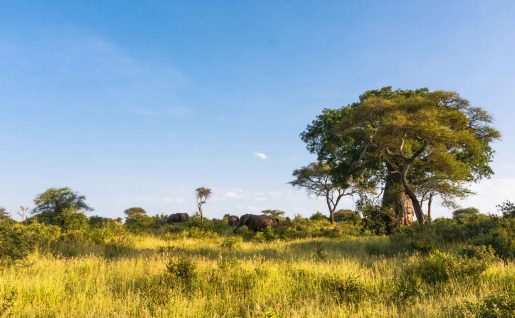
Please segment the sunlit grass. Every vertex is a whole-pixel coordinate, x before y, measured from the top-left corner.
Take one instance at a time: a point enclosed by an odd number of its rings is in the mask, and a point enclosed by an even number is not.
[[[512,264],[494,263],[479,279],[459,281],[455,280],[435,286],[418,296],[407,299],[395,299],[395,293],[402,269],[410,257],[402,254],[394,257],[374,256],[367,253],[367,244],[384,244],[385,238],[363,238],[343,240],[331,239],[312,239],[263,243],[237,241],[232,247],[223,247],[224,238],[206,240],[187,238],[167,241],[156,237],[141,237],[132,239],[132,248],[115,257],[107,258],[94,248],[76,257],[66,257],[49,254],[34,254],[21,263],[0,268],[0,296],[5,300],[8,295],[14,295],[2,314],[18,317],[350,317],[434,317],[445,316],[448,308],[466,301],[476,301],[485,296],[515,289],[515,268]],[[196,268],[191,285],[185,284],[166,271],[166,266],[170,259],[178,260],[189,258]]]

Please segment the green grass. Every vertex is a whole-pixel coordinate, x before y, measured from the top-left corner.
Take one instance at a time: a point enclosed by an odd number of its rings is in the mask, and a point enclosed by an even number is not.
[[[165,240],[154,237],[138,237],[131,240],[130,246],[106,252],[106,247],[86,246],[75,252],[74,257],[34,253],[25,260],[14,265],[0,267],[0,316],[25,317],[445,317],[455,315],[455,309],[465,302],[476,303],[487,297],[515,293],[515,265],[496,260],[478,278],[451,278],[447,281],[433,285],[422,285],[412,294],[400,293],[404,268],[420,256],[401,254],[386,256],[378,252],[389,248],[388,238],[378,237],[346,239],[307,239],[290,241],[252,242],[226,238]]]

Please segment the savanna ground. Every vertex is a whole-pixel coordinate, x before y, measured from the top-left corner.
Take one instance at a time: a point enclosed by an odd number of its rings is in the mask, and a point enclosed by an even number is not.
[[[124,238],[125,244],[73,246],[66,254],[34,252],[21,262],[0,268],[0,317],[474,317],[509,317],[513,315],[515,284],[515,267],[513,262],[493,257],[487,247],[469,250],[476,258],[462,258],[454,245],[447,246],[445,251],[432,251],[424,255],[418,252],[392,252],[395,248],[390,238],[378,236],[338,238],[310,238],[291,240],[260,241],[260,233],[257,238],[246,242],[240,237],[213,236],[208,238],[170,237],[147,235],[134,235]]]

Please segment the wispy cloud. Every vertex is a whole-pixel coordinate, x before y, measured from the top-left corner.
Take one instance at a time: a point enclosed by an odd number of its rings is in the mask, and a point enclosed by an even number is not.
[[[90,109],[98,109],[111,114],[125,113],[146,116],[164,116],[172,118],[182,118],[188,115],[190,111],[180,96],[180,92],[187,84],[188,80],[186,76],[172,65],[164,62],[160,63],[131,54],[125,49],[106,39],[96,35],[75,30],[66,29],[42,32],[39,36],[29,39],[13,37],[6,41],[0,42],[0,69],[2,73],[12,74],[11,79],[4,88],[7,91],[16,91],[18,83],[25,83],[27,94],[35,94],[43,96],[52,96],[52,100],[38,99],[39,104],[46,102],[53,106],[47,106],[47,110],[60,109],[63,105],[72,104],[78,107],[86,106]]]
[[[252,154],[254,155],[254,156],[262,160],[266,160],[268,158],[267,154],[266,154],[262,152],[256,152]]]

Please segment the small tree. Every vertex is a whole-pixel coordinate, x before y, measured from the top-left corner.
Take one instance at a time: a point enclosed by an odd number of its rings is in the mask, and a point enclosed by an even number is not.
[[[139,207],[132,207],[130,208],[125,210],[124,213],[125,214],[126,214],[128,218],[132,217],[136,217],[144,215],[147,215],[147,213],[143,208]]]
[[[25,221],[27,218],[29,214],[29,207],[27,206],[20,206],[20,210],[17,213],[20,217],[22,221]]]
[[[11,220],[11,218],[8,212],[7,212],[5,208],[1,207],[0,208],[0,220]]]
[[[285,212],[281,210],[275,209],[267,209],[262,211],[263,214],[271,216],[276,218],[280,218],[284,217]]]
[[[31,213],[36,214],[38,220],[44,223],[63,226],[63,221],[61,217],[63,211],[72,210],[78,213],[83,213],[87,211],[91,211],[94,210],[85,203],[85,196],[81,195],[67,187],[62,188],[50,188],[43,193],[37,196],[34,200],[35,207]]]
[[[203,212],[202,208],[203,206],[211,196],[213,191],[209,188],[205,187],[200,187],[196,189],[196,195],[198,211],[200,215],[201,221],[202,223],[203,221]]]
[[[341,199],[345,196],[351,196],[360,192],[362,188],[355,182],[353,182],[351,177],[346,178],[343,182],[336,183],[333,178],[331,166],[327,163],[317,162],[296,170],[292,173],[296,180],[289,182],[293,186],[306,188],[309,194],[315,195],[317,197],[324,197],[329,211],[331,224],[335,224],[334,213]]]
[[[153,224],[153,220],[142,207],[131,207],[123,212],[127,215],[125,223],[125,227],[132,232],[140,232],[138,233],[149,231]]]
[[[500,212],[502,212],[503,217],[506,218],[515,218],[515,203],[514,203],[510,201],[506,201],[496,206]]]

